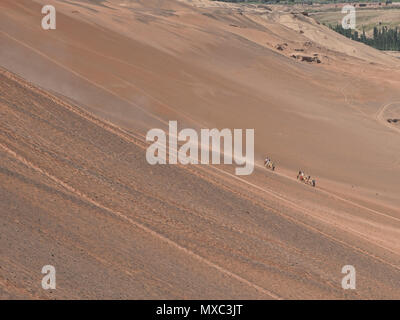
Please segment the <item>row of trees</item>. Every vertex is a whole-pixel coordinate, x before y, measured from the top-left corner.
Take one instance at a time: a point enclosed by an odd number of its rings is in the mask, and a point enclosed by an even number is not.
[[[386,26],[379,28],[374,26],[373,33],[373,37],[371,38],[367,37],[364,30],[360,35],[358,31],[349,29],[345,29],[340,25],[333,26],[335,27],[329,26],[334,30],[339,33],[353,40],[361,42],[380,50],[400,51],[400,32],[397,27],[393,29]]]

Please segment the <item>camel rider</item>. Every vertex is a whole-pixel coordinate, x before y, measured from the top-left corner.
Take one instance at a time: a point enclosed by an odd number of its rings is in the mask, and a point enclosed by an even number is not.
[[[300,170],[298,174],[297,178],[301,180],[301,181],[304,180],[304,173]]]

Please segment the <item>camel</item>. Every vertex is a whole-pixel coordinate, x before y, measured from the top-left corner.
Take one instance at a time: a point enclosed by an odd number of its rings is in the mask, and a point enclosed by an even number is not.
[[[313,186],[314,188],[316,184],[315,179],[312,179],[311,176],[304,175],[306,174],[300,170],[298,173],[297,178],[299,181],[304,182],[304,183]]]
[[[264,162],[264,166],[267,168],[272,170],[273,171],[275,170],[275,166],[274,162],[273,162],[268,158],[266,158]]]
[[[298,180],[303,181],[304,181],[305,177],[304,173],[300,170],[298,173],[297,178]]]

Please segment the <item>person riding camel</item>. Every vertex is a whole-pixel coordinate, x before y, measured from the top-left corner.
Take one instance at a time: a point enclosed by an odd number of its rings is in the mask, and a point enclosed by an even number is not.
[[[297,177],[300,181],[304,181],[305,180],[304,176],[306,176],[303,174],[305,173],[300,170],[298,174],[298,177]]]
[[[311,179],[313,178],[309,175],[307,175],[301,170],[298,171],[297,179],[300,181],[304,182],[306,184],[313,185],[311,186],[315,187],[316,183],[315,179]]]

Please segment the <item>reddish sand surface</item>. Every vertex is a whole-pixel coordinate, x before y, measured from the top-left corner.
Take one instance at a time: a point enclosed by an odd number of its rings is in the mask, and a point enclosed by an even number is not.
[[[56,1],[1,0],[0,8],[0,299],[400,299],[400,124],[386,122],[388,118],[400,118],[400,60],[389,55],[345,38],[294,9],[200,1],[151,0],[141,1],[108,0]],[[256,169],[251,176],[235,176],[233,165],[149,165],[146,160],[146,132],[154,127],[167,130],[168,120],[177,120],[180,128],[254,128]],[[51,3],[57,8],[57,29],[46,31],[41,28],[41,7]],[[44,265],[54,265],[57,271],[57,289],[43,291],[41,270]],[[346,264],[356,268],[356,290],[342,290],[342,270]],[[295,176],[300,168],[317,179],[317,187],[313,188],[297,181]],[[262,167],[266,154],[276,162],[277,170],[273,172]],[[320,63],[303,61],[301,57],[317,57]]]

